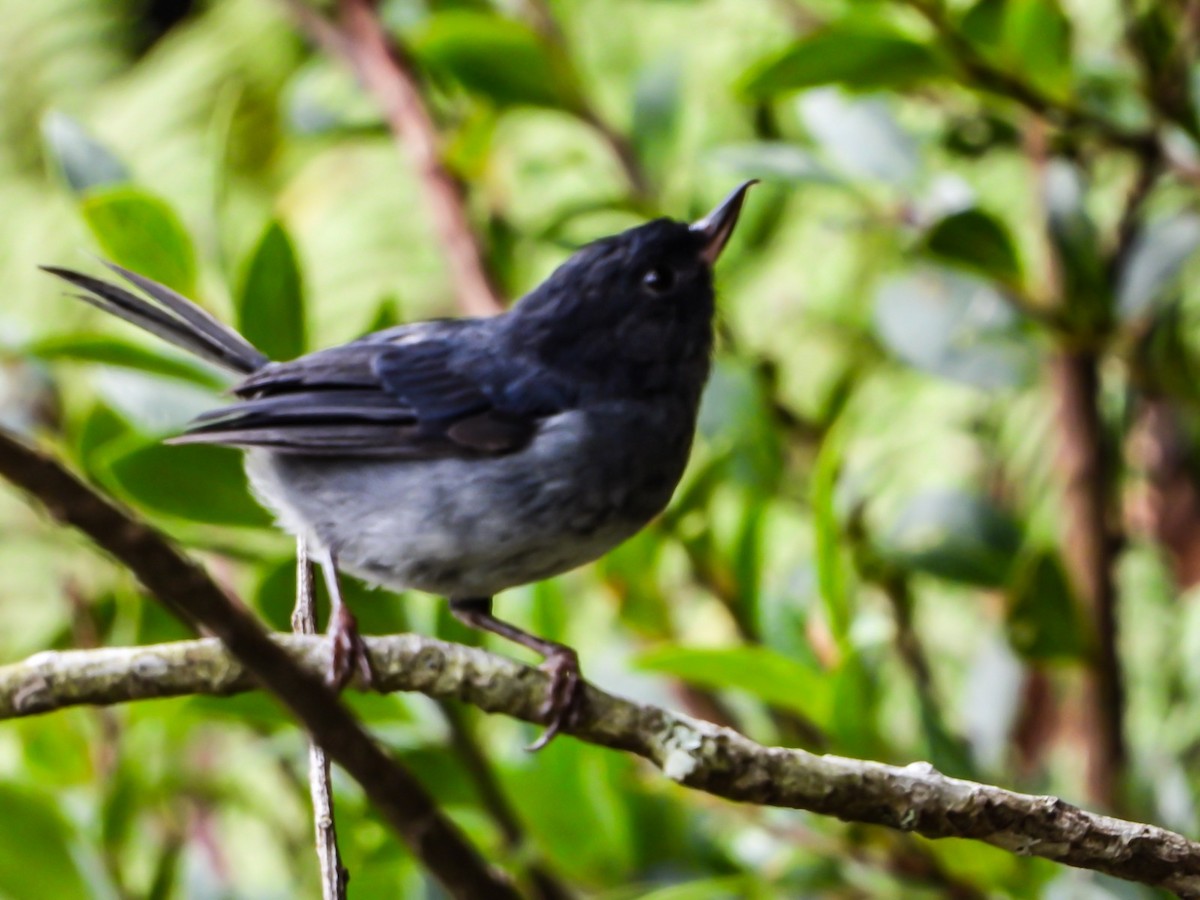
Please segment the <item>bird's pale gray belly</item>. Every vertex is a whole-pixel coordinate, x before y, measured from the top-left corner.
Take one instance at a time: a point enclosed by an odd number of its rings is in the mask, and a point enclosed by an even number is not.
[[[340,567],[373,583],[398,590],[412,588],[453,597],[489,596],[506,588],[550,577],[594,560],[639,530],[668,500],[684,462],[661,459],[662,448],[623,448],[591,435],[585,419],[573,412],[549,420],[529,448],[504,457],[409,462],[393,460],[328,460],[250,451],[246,468],[259,498],[278,515],[281,524],[293,533],[303,534],[337,553]]]

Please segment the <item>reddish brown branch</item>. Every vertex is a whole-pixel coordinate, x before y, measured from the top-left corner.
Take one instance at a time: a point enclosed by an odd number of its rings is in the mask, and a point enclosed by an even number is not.
[[[463,188],[442,162],[438,131],[425,105],[414,68],[401,47],[388,37],[368,0],[340,0],[340,26],[332,23],[301,0],[283,0],[298,23],[314,42],[347,65],[377,102],[388,125],[406,153],[424,188],[427,212],[442,246],[461,309],[471,315],[492,315],[505,307],[501,294],[488,271],[484,251],[470,223]]]
[[[1118,653],[1115,573],[1116,539],[1113,533],[1112,474],[1105,446],[1099,403],[1099,358],[1090,350],[1062,348],[1051,361],[1051,378],[1057,406],[1058,463],[1064,487],[1063,503],[1066,537],[1063,553],[1072,579],[1090,614],[1093,648],[1088,682],[1090,729],[1093,735],[1088,763],[1088,782],[1091,795],[1111,808],[1115,804],[1126,752],[1123,730],[1124,699],[1121,666]]]
[[[191,626],[211,632],[263,687],[285,705],[332,758],[357,780],[370,800],[417,857],[454,897],[518,898],[511,885],[484,860],[453,823],[443,815],[423,787],[379,747],[316,674],[297,665],[244,608],[230,599],[197,563],[185,556],[165,537],[82,482],[51,457],[0,430],[0,475],[37,500],[55,519],[76,528],[127,567],[156,599]]]

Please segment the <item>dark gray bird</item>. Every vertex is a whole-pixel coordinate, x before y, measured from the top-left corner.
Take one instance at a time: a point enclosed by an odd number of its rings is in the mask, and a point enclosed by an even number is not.
[[[333,604],[329,630],[334,646],[331,680],[340,687],[357,668],[369,680],[369,660],[338,586],[338,569],[394,590],[416,589],[449,597],[452,614],[470,626],[496,633],[542,654],[553,681],[544,712],[549,727],[533,748],[543,746],[565,725],[579,697],[582,683],[576,651],[525,632],[493,616],[492,597],[506,588],[541,580],[594,560],[638,531],[667,505],[687,462],[713,344],[713,267],[736,223],[749,181],[694,225],[662,218],[585,246],[510,310],[494,317],[430,321],[400,326],[286,362],[272,362],[231,329],[173,290],[113,264],[108,266],[147,297],[70,269],[43,267],[84,291],[76,296],[240,376],[235,402],[198,417],[174,443],[230,444],[247,450],[246,467],[256,495],[288,531],[309,541],[322,566]]]

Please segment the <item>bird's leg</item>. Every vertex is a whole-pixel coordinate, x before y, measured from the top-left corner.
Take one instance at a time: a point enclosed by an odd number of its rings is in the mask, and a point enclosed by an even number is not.
[[[356,670],[366,685],[374,685],[375,679],[366,647],[359,633],[356,619],[344,601],[341,592],[335,555],[331,550],[321,549],[318,556],[331,604],[330,616],[327,633],[332,645],[330,668],[327,674],[327,682],[339,691],[347,685]]]
[[[492,598],[450,599],[450,610],[458,620],[471,627],[491,632],[533,650],[544,658],[541,668],[550,675],[551,683],[541,714],[547,721],[546,731],[527,750],[536,751],[547,745],[569,722],[578,709],[583,696],[583,681],[576,651],[564,645],[535,636],[493,616],[492,611]]]

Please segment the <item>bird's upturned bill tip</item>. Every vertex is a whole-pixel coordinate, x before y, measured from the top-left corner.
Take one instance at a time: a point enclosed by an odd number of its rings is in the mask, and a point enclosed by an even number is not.
[[[705,241],[701,254],[704,259],[710,266],[714,265],[732,233],[737,221],[749,188],[758,183],[758,179],[751,179],[742,183],[708,214],[691,225],[691,231],[704,235]]]

